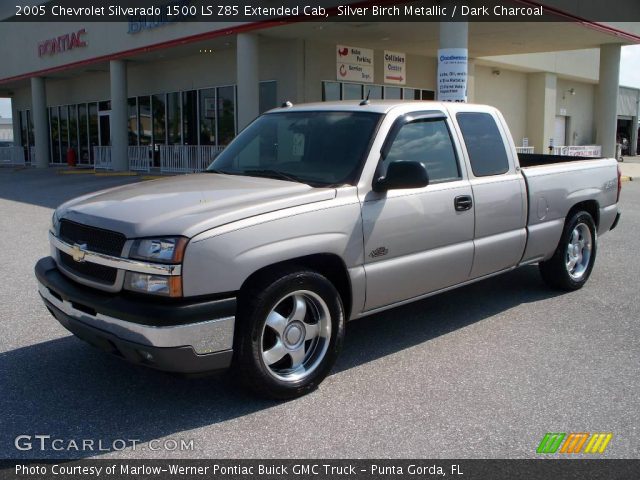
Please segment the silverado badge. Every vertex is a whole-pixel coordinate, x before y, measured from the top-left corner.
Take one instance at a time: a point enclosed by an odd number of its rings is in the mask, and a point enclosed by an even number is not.
[[[369,256],[372,258],[375,258],[387,255],[388,251],[388,249],[387,248],[383,246],[376,249],[370,252]]]

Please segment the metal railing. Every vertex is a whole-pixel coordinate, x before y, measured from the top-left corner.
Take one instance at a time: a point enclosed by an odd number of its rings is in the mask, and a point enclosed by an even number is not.
[[[602,147],[599,145],[586,145],[584,146],[554,146],[552,152],[553,155],[570,156],[598,157],[602,155]]]
[[[25,149],[21,146],[10,146],[6,147],[0,147],[0,165],[15,166],[21,166],[25,165]]]
[[[128,153],[129,169],[132,171],[136,171],[149,172],[151,168],[152,158],[152,146],[128,146]]]
[[[200,146],[188,145],[163,145],[159,147],[160,155],[160,169],[162,173],[187,173],[204,171],[215,158],[224,148],[223,146],[204,145]]]
[[[111,146],[93,146],[94,162],[94,170],[112,170],[113,167],[111,155]]]
[[[516,147],[516,149],[517,153],[528,154],[533,154],[534,152],[534,147],[532,146],[522,146],[520,147]]]

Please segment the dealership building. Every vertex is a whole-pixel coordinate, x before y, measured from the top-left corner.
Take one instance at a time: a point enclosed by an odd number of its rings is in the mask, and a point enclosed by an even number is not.
[[[517,145],[528,151],[599,151],[613,157],[618,133],[619,87],[618,83],[621,46],[640,42],[640,23],[603,23],[587,21],[576,12],[555,10],[562,22],[313,22],[291,21],[239,23],[152,22],[139,19],[126,22],[98,22],[3,23],[0,32],[0,97],[11,98],[15,142],[22,147],[25,159],[37,168],[66,163],[70,152],[80,164],[117,170],[159,168],[166,171],[203,168],[240,130],[262,112],[288,101],[295,103],[371,98],[422,100],[446,98],[447,92],[438,79],[447,59],[464,57],[463,64],[448,68],[447,74],[462,77],[466,101],[493,105],[503,112]],[[632,148],[637,144],[638,118],[636,113],[624,114]],[[632,9],[636,0],[625,1]],[[456,57],[450,52],[465,52]]]

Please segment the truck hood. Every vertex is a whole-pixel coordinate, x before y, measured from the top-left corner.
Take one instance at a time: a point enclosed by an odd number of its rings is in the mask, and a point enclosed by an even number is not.
[[[121,232],[129,238],[154,236],[181,235],[189,237],[218,226],[264,213],[311,203],[333,199],[336,194],[335,188],[314,188],[305,184],[267,178],[203,173],[143,182],[100,191],[74,199],[61,205],[57,211],[58,218],[63,218],[84,224]]]

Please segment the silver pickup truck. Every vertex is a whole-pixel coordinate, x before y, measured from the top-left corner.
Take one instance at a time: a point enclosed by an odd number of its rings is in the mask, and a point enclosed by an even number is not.
[[[288,399],[309,392],[326,377],[340,352],[346,322],[536,262],[545,281],[552,287],[568,290],[580,289],[590,276],[596,256],[597,237],[614,228],[619,218],[620,177],[616,160],[518,154],[502,115],[493,107],[453,103],[364,101],[282,106],[255,119],[214,161],[206,172],[118,187],[73,199],[55,210],[49,234],[51,256],[40,260],[35,267],[40,293],[48,309],[61,324],[83,340],[130,361],[163,370],[197,374],[233,365],[239,378],[263,395]]]

